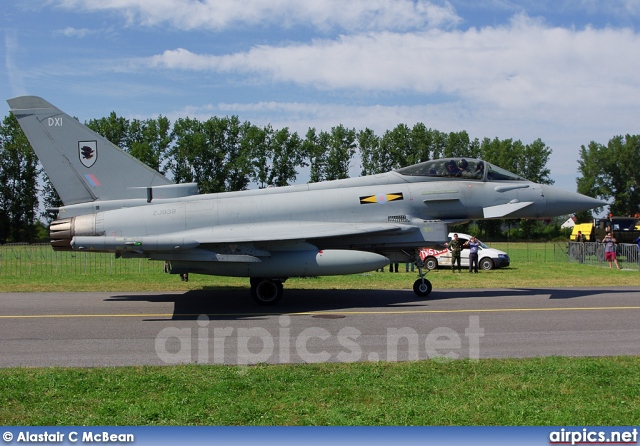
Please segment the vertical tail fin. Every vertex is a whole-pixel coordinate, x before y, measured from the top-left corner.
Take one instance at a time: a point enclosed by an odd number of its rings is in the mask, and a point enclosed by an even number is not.
[[[173,184],[167,178],[121,150],[106,139],[41,98],[33,96],[15,97],[7,101],[60,197],[65,205],[104,200],[140,198],[140,188]]]

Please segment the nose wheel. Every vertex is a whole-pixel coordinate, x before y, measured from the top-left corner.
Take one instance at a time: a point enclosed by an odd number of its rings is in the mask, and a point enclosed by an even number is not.
[[[417,296],[424,297],[428,296],[432,290],[432,285],[430,281],[426,279],[422,278],[415,281],[413,287],[414,292]]]
[[[419,250],[415,250],[415,264],[418,269],[418,271],[420,278],[414,282],[413,289],[415,294],[420,297],[426,297],[431,293],[432,289],[432,285],[430,281],[424,277],[427,272],[428,274],[429,269],[424,270],[424,262],[420,256]]]

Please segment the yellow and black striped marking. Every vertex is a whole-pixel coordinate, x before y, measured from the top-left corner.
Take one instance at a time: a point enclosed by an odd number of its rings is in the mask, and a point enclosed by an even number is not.
[[[383,204],[387,202],[403,200],[403,195],[404,194],[401,192],[396,193],[379,194],[364,196],[360,197],[360,204],[372,204],[376,203],[379,204]]]

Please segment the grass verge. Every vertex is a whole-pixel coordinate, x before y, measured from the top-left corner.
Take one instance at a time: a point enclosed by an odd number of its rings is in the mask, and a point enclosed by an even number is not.
[[[620,271],[613,269],[574,263],[548,263],[528,262],[506,268],[484,271],[472,276],[468,274],[453,275],[449,269],[439,269],[428,273],[426,277],[432,282],[434,290],[457,288],[522,288],[636,286],[640,285],[640,271],[636,268],[626,268]],[[0,282],[0,292],[37,292],[124,291],[183,291],[207,289],[249,289],[249,282],[247,278],[191,275],[189,282],[182,282],[178,276],[167,274],[141,274],[129,273],[108,275],[79,274],[58,275],[3,276]],[[309,278],[291,278],[285,284],[285,289],[411,289],[414,281],[418,278],[417,272],[406,272],[403,264],[399,273],[375,272],[342,276],[313,277]]]
[[[397,363],[320,364],[306,365],[262,365],[250,367],[210,366],[138,367],[81,369],[0,369],[0,424],[7,425],[636,425],[640,424],[640,357],[586,358],[549,357],[531,359],[432,361]]]

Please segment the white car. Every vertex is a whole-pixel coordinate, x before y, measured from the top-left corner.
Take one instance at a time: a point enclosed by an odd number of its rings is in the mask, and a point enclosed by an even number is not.
[[[507,253],[489,247],[478,240],[480,244],[478,252],[478,261],[479,269],[490,270],[495,268],[506,267],[510,265],[510,259]],[[420,254],[426,268],[430,270],[436,269],[439,266],[444,266],[451,267],[451,261],[452,257],[451,252],[444,244],[439,244],[431,248],[422,248]],[[461,253],[461,266],[468,269],[469,263],[469,248],[464,248]],[[463,243],[467,242],[471,237],[470,235],[457,232],[459,240]],[[449,242],[453,237],[454,231],[449,234]]]

